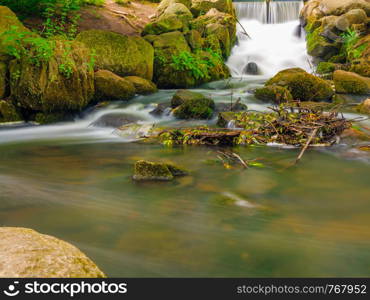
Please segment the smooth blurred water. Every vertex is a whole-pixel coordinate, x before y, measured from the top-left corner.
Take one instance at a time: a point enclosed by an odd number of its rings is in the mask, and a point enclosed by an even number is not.
[[[138,97],[131,102],[118,102],[93,112],[75,122],[38,127],[0,130],[0,220],[2,226],[24,226],[67,240],[80,248],[110,276],[134,277],[203,276],[217,277],[225,276],[368,276],[370,269],[370,223],[369,152],[356,152],[355,146],[342,144],[326,150],[309,149],[299,165],[291,166],[300,150],[265,147],[239,147],[232,149],[245,159],[259,159],[265,167],[245,170],[238,166],[227,170],[217,160],[217,148],[195,146],[168,148],[161,145],[150,145],[130,142],[114,133],[114,128],[90,126],[99,116],[113,112],[136,114],[143,123],[153,121],[162,125],[175,125],[179,122],[170,117],[154,118],[148,114],[148,108],[159,102],[167,102],[175,91],[162,91],[149,97]],[[171,182],[134,183],[131,179],[134,162],[140,159],[171,162],[189,169],[190,175]],[[212,83],[200,90],[209,94],[217,101],[229,101],[231,92],[254,109],[263,110],[267,107],[258,102],[247,91],[259,82],[233,80],[229,82]],[[195,123],[182,121],[182,127]]]

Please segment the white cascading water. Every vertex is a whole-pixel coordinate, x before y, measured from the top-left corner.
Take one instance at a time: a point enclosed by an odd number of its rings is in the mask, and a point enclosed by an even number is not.
[[[309,71],[310,67],[309,59],[306,49],[306,43],[304,37],[299,35],[299,13],[303,5],[303,1],[272,1],[270,5],[269,13],[267,13],[266,2],[239,2],[234,3],[240,23],[242,24],[243,28],[239,25],[238,28],[238,37],[239,43],[235,46],[227,63],[234,77],[239,77],[247,75],[246,68],[249,63],[253,63],[257,64],[258,70],[258,75],[262,75],[265,77],[272,76],[284,69],[294,67],[299,67]],[[243,27],[248,34],[250,38],[245,35]]]

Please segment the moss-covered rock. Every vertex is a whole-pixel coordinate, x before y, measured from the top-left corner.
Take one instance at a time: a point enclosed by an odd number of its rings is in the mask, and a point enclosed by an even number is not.
[[[13,122],[22,120],[22,118],[18,112],[17,111],[15,107],[10,101],[0,100],[0,122]]]
[[[3,62],[0,61],[0,99],[5,97],[6,96],[7,84],[7,64]]]
[[[108,70],[120,76],[137,76],[151,80],[153,73],[153,60],[154,54],[152,46],[144,39],[140,37],[125,36],[111,32],[99,30],[89,30],[81,32],[77,37],[76,40],[82,42],[90,49],[95,52],[95,67],[98,69]]]
[[[358,104],[357,111],[364,114],[369,114],[370,116],[370,98],[365,100],[359,105]]]
[[[201,35],[197,30],[189,30],[185,35],[185,37],[189,45],[193,51],[196,51],[202,49],[204,45],[204,40]]]
[[[134,168],[134,172],[133,179],[137,181],[146,181],[150,180],[159,181],[168,181],[173,180],[175,176],[182,176],[187,175],[187,171],[180,168],[171,164],[163,163],[158,163],[141,160],[135,163]]]
[[[351,28],[352,25],[357,24],[362,24],[367,23],[367,17],[366,12],[362,9],[353,9],[338,17],[335,23],[336,28],[342,31],[345,31]]]
[[[317,67],[316,71],[320,74],[326,74],[334,72],[336,68],[336,65],[334,63],[328,62],[320,62]]]
[[[275,103],[279,103],[288,102],[294,100],[293,97],[288,89],[284,87],[281,86],[277,86],[269,85],[262,88],[260,88],[256,89],[255,93],[255,97],[260,100],[265,101],[273,102]]]
[[[171,102],[171,106],[174,107],[173,113],[176,118],[183,119],[210,119],[212,116],[215,108],[215,104],[213,100],[206,97],[199,93],[195,93],[190,91],[180,90],[175,95]]]
[[[175,3],[180,3],[184,5],[189,9],[190,9],[192,1],[190,0],[162,0],[159,5],[157,9],[157,11],[156,16],[158,17],[163,14],[166,9],[171,5]]]
[[[221,51],[222,54],[224,58],[226,58],[230,56],[232,46],[231,44],[231,40],[228,28],[224,25],[218,24],[208,24],[206,27],[206,34],[209,38],[209,36],[213,36],[217,37]]]
[[[336,44],[331,43],[323,36],[324,28],[322,25],[311,32],[306,29],[307,33],[307,50],[309,54],[315,57],[317,57],[325,59],[329,58],[334,55],[338,54],[339,50],[339,46],[335,45]]]
[[[360,59],[362,60],[354,61],[351,65],[349,71],[356,73],[362,76],[369,77],[370,77],[370,61],[366,59]]]
[[[127,100],[132,98],[135,94],[136,90],[134,85],[131,81],[121,77],[107,70],[100,70],[95,73],[95,98],[99,100]]]
[[[174,3],[169,6],[166,9],[157,19],[152,22],[148,23],[145,27],[142,34],[145,35],[149,34],[152,35],[156,35],[168,32],[175,31],[187,31],[189,26],[189,22],[193,17],[189,10],[184,4],[180,3]]]
[[[171,100],[171,107],[174,108],[175,108],[185,103],[185,102],[193,100],[194,101],[200,101],[206,98],[203,94],[199,93],[184,89],[180,89],[182,90],[178,90],[174,95]]]
[[[123,78],[131,82],[134,86],[137,94],[144,95],[151,94],[157,92],[157,88],[155,84],[152,82],[143,78],[135,76],[128,76]]]
[[[88,105],[94,94],[94,73],[90,65],[91,59],[91,53],[83,44],[76,42],[55,41],[55,45],[53,54],[49,60],[40,62],[40,65],[36,65],[26,57],[16,60],[11,61],[9,65],[11,96],[15,99],[22,108],[29,110],[49,112],[69,110],[80,110]],[[68,73],[63,72],[68,65]]]
[[[35,121],[37,123],[42,125],[46,124],[50,124],[68,120],[73,120],[73,114],[69,114],[68,112],[61,112],[49,113],[51,112],[46,113],[38,112],[40,113],[36,113],[31,119]]]
[[[335,71],[333,76],[335,87],[337,93],[362,94],[370,94],[370,78],[361,76],[357,74],[352,72],[348,72],[340,70]]]
[[[30,229],[10,227],[0,227],[0,250],[2,254],[0,257],[0,264],[2,267],[0,270],[0,277],[19,277],[58,278],[101,278],[105,277],[104,273],[84,254],[75,247],[68,243],[51,236],[42,234]]]
[[[193,0],[192,3],[191,10],[195,17],[196,16],[203,15],[213,8],[217,9],[218,11],[223,12],[234,15],[234,10],[232,2],[232,0]]]
[[[294,100],[307,101],[322,101],[331,99],[334,94],[334,92],[330,84],[326,81],[317,77],[306,72],[302,69],[298,68],[294,68],[288,69],[282,71],[277,74],[266,83],[266,86],[270,85],[281,86],[287,88],[293,96]]]

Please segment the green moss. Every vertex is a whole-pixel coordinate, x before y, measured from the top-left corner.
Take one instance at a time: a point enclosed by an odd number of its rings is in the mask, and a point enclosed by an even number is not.
[[[176,108],[173,112],[175,117],[179,118],[180,119],[210,119],[212,116],[215,105],[212,99],[207,98],[203,98],[201,99],[191,99],[185,102]]]
[[[317,67],[316,71],[320,74],[326,74],[334,72],[336,68],[335,64],[330,62],[320,62]]]
[[[295,68],[281,71],[272,78],[266,83],[266,86],[270,85],[281,86],[287,88],[293,96],[294,100],[307,101],[318,101],[329,100],[335,94],[329,82],[310,74],[306,72],[303,69]]]
[[[143,78],[135,76],[126,76],[128,77],[124,77],[124,79],[129,81],[134,85],[136,93],[141,95],[145,95],[150,94],[157,92],[157,88],[155,84],[152,82]]]
[[[66,120],[67,114],[65,113],[37,113],[35,116],[35,121],[40,124],[50,124],[63,121]]]
[[[334,77],[333,75],[336,92],[340,93],[357,94],[368,94],[370,91],[370,78],[364,77],[361,76],[355,73],[338,70],[334,72]]]
[[[137,76],[151,80],[153,73],[153,64],[154,52],[152,46],[147,41],[140,37],[125,36],[123,35],[107,31],[97,30],[82,31],[77,37],[76,40],[82,42],[90,49],[95,51],[95,66],[97,69],[108,70],[120,76]]]
[[[184,89],[182,90],[178,90],[174,95],[171,100],[171,107],[174,108],[175,108],[185,103],[185,102],[193,100],[194,101],[200,101],[206,98],[203,94],[195,92],[188,90]]]
[[[351,64],[349,71],[356,73],[362,76],[369,77],[370,77],[370,62],[366,59],[361,59],[363,60],[356,61]]]
[[[169,181],[174,179],[173,175],[166,164],[160,163],[149,162],[149,161],[140,160],[140,161],[135,162],[133,179],[138,181],[145,180],[150,180]]]
[[[0,100],[0,122],[13,122],[22,120],[22,118],[18,112],[17,111],[14,105],[8,101]]]
[[[288,102],[293,100],[293,97],[287,88],[279,86],[265,86],[265,87],[257,89],[256,89],[255,93],[255,97],[260,100],[264,101],[268,101],[276,103]]]

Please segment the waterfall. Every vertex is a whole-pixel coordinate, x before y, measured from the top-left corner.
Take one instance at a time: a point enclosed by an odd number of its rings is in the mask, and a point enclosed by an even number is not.
[[[257,64],[258,70],[257,75],[261,75],[265,77],[272,76],[283,69],[295,67],[299,67],[309,71],[310,67],[309,58],[307,54],[304,36],[299,34],[301,30],[299,23],[299,13],[303,5],[303,1],[272,1],[268,10],[266,2],[234,2],[239,20],[243,27],[238,26],[238,43],[234,48],[228,60],[227,64],[233,76],[236,77],[253,74],[248,73],[250,69],[255,70]],[[250,37],[249,39],[244,33],[244,28]],[[249,68],[252,64],[253,68]]]
[[[268,4],[264,1],[253,1],[251,2],[234,2],[234,6],[237,12],[238,20],[242,19],[257,20],[262,23],[282,23],[295,20],[299,18],[299,13],[303,6],[303,1],[273,1]]]

